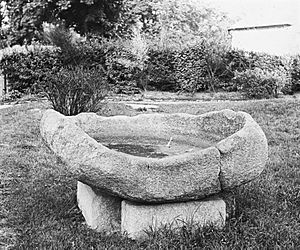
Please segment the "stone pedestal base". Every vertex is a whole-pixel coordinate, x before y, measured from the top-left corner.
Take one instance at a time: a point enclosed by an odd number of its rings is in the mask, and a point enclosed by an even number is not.
[[[109,232],[120,231],[121,227],[120,223],[121,221],[121,199],[97,192],[96,192],[89,186],[83,183],[78,181],[77,184],[77,199],[78,205],[86,221],[87,225],[96,230],[100,232],[105,231]]]
[[[127,234],[131,239],[143,239],[146,235],[145,231],[151,228],[155,230],[167,225],[171,228],[175,229],[187,224],[189,225],[208,226],[212,225],[217,228],[221,228],[225,225],[226,213],[226,206],[224,201],[216,196],[212,198],[199,201],[183,202],[162,204],[146,205],[121,199],[96,192],[92,188],[85,184],[78,182],[78,186],[77,195],[78,205],[82,212],[88,226],[99,231],[120,231]]]
[[[225,225],[226,211],[226,206],[224,201],[218,198],[208,199],[207,200],[186,202],[151,205],[143,205],[127,201],[122,201],[121,211],[121,228],[122,232],[127,232],[129,237],[135,239],[139,239],[146,236],[145,230],[149,230],[150,228],[154,231],[165,225],[172,229],[180,228],[185,225],[189,225],[208,226],[212,225],[217,228],[221,228]]]

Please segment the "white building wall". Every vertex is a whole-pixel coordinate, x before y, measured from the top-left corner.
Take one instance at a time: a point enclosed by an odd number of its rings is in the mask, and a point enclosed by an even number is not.
[[[278,55],[291,55],[300,53],[300,32],[295,30],[291,27],[285,27],[283,28],[274,28],[262,29],[240,30],[231,30],[230,33],[232,37],[232,47],[238,49],[249,51],[262,52]]]

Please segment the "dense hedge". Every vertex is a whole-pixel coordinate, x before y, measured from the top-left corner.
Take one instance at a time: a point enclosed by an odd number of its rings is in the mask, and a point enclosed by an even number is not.
[[[291,71],[292,87],[292,91],[300,91],[300,55],[296,55],[298,56],[293,57],[291,65]]]
[[[204,46],[185,48],[179,51],[170,50],[154,50],[150,51],[149,69],[150,75],[150,85],[160,90],[183,91],[193,92],[211,89],[222,89],[228,91],[237,91],[242,89],[237,84],[237,76],[240,76],[238,72],[246,72],[249,76],[250,70],[255,70],[256,74],[263,74],[259,77],[265,79],[270,77],[270,83],[276,78],[276,83],[272,90],[276,97],[280,91],[287,93],[296,90],[299,83],[299,66],[300,62],[299,57],[294,59],[292,69],[290,60],[283,57],[270,55],[265,53],[246,52],[241,50],[231,50],[226,53],[219,63],[214,80],[208,75],[208,66],[205,60],[206,51]],[[291,90],[291,79],[293,79],[293,90]],[[267,98],[271,96],[267,94],[263,97]],[[256,87],[253,91],[257,91]]]
[[[249,98],[256,98],[258,99],[263,98],[267,98],[278,97],[279,92],[280,80],[277,75],[269,71],[258,68],[254,68],[252,69],[247,69],[241,72],[236,71],[233,81],[236,85],[238,90],[242,92]]]
[[[205,78],[207,75],[206,62],[204,56],[205,56],[204,52],[204,48],[201,44],[193,47],[188,47],[178,51],[175,55],[175,67],[174,65],[175,71],[175,77],[177,85],[177,90],[181,91],[190,92],[195,93],[193,92],[207,90],[208,88]]]
[[[175,60],[175,51],[170,49],[155,49],[153,48],[149,50],[149,86],[155,89],[165,91],[175,91],[177,86],[176,85],[175,68],[174,62]]]
[[[255,68],[259,68],[265,70],[270,70],[277,69],[281,67],[286,67],[286,63],[284,61],[283,57],[274,55],[270,55],[266,53],[250,52],[245,51],[241,50],[231,50],[226,53],[225,58],[232,71],[240,71],[238,72],[244,71],[247,69]]]
[[[44,85],[46,78],[46,74],[50,73],[54,74],[62,67],[62,63],[59,56],[60,52],[56,49],[50,48],[43,48],[39,46],[37,47],[32,47],[29,49],[24,49],[20,51],[16,50],[12,50],[8,53],[4,53],[0,62],[0,68],[2,69],[2,73],[7,75],[9,86],[11,90],[16,90],[22,93],[29,91],[35,93],[41,91],[41,86]]]
[[[107,75],[103,67],[105,63],[104,58],[105,48],[98,43],[86,43],[82,45],[77,44],[69,47],[63,52],[59,48],[40,46],[19,47],[13,48],[3,51],[0,63],[1,69],[7,76],[11,93],[28,92],[34,93],[43,92],[48,98],[52,104],[54,109],[66,115],[74,115],[81,112],[92,111],[97,111],[102,100],[105,96],[108,90],[108,84]]]
[[[207,74],[206,62],[204,58],[205,54],[205,49],[202,44],[190,47],[186,47],[180,50],[176,49],[152,49],[149,53],[149,61],[148,66],[150,86],[152,86],[160,90],[193,92],[206,90],[209,88],[206,80]]]
[[[134,63],[134,59],[132,54],[125,47],[122,42],[118,41],[116,42],[110,42],[103,44],[103,48],[105,52],[105,54],[102,59],[103,61],[103,68],[106,70],[109,83],[112,89],[116,93],[134,93],[138,92],[138,83],[137,78],[140,70]]]
[[[271,82],[275,77],[276,83],[274,86],[273,92],[280,93],[278,92],[291,93],[291,63],[290,58],[272,55],[261,53],[247,52],[240,50],[232,50],[227,52],[225,60],[228,68],[228,72],[231,72],[231,77],[232,77],[229,81],[229,90],[237,90],[238,88],[236,79],[241,77],[241,72],[246,72],[246,75],[250,76],[254,72],[257,77],[265,79],[269,77]],[[268,98],[269,96],[267,93],[264,97]],[[256,92],[254,89],[258,90],[255,87],[252,92]],[[261,76],[257,75],[261,74]]]
[[[238,91],[247,92],[249,97],[256,97],[251,94],[260,91],[264,93],[260,98],[264,97],[277,96],[279,92],[291,93],[300,89],[300,56],[295,57],[291,60],[282,57],[259,53],[231,50],[224,53],[223,57],[218,59],[219,64],[213,78],[209,73],[207,61],[207,49],[203,44],[179,49],[150,47],[147,53],[147,60],[144,61],[146,67],[140,67],[136,57],[129,48],[124,45],[124,41],[103,41],[96,39],[72,44],[66,44],[59,49],[38,47],[34,49],[24,49],[20,52],[16,51],[9,53],[4,53],[0,61],[0,67],[7,76],[11,89],[23,92],[27,91],[36,92],[41,90],[46,80],[46,74],[55,74],[62,68],[68,66],[90,69],[101,67],[110,86],[116,93],[134,93],[145,87],[152,89],[191,92],[220,89],[231,91]],[[253,79],[260,84],[273,90],[264,91],[259,90]],[[241,84],[241,80],[250,82]]]
[[[0,62],[0,68],[3,74],[6,74],[8,81],[10,90],[16,90],[22,93],[27,92],[35,93],[42,91],[49,75],[56,74],[61,69],[67,67],[82,67],[87,69],[91,69],[101,67],[107,76],[107,80],[115,90],[122,88],[125,89],[134,84],[129,84],[134,81],[134,69],[128,68],[123,64],[121,59],[124,58],[125,52],[121,50],[119,46],[114,43],[107,43],[96,40],[97,41],[89,41],[82,43],[71,44],[62,46],[68,49],[55,48],[44,46],[19,46],[2,52],[2,56]],[[137,89],[136,86],[131,88]]]

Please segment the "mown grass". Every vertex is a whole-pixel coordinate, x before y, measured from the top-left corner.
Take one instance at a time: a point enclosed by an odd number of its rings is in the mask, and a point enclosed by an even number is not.
[[[58,159],[44,144],[39,133],[39,123],[43,110],[49,106],[41,102],[37,102],[0,110],[0,191],[0,247],[9,246],[16,249],[300,249],[300,100],[277,100],[237,102],[211,102],[195,104],[184,103],[160,105],[160,112],[186,112],[196,114],[227,108],[246,111],[260,124],[267,136],[269,145],[269,159],[266,169],[258,179],[235,190],[231,194],[235,199],[236,206],[227,222],[226,226],[223,230],[205,229],[187,227],[175,232],[166,228],[153,233],[149,233],[148,239],[142,242],[135,242],[119,234],[107,236],[88,229],[76,205],[76,182],[67,171],[67,166]],[[114,110],[114,113],[124,113],[124,110]]]

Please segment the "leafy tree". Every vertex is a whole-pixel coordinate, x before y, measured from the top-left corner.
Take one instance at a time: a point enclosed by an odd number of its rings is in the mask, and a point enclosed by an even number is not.
[[[151,36],[158,33],[159,27],[159,17],[157,11],[157,3],[161,0],[150,0],[146,1],[138,0],[124,0],[120,12],[119,19],[118,23],[115,28],[117,35],[121,37],[126,37],[131,35],[132,31],[132,27],[138,24],[139,28],[143,33]]]
[[[43,22],[48,22],[52,23],[59,22],[63,22],[68,27],[72,27],[81,34],[85,34],[89,32],[98,33],[103,36],[109,36],[114,24],[118,19],[118,15],[122,0],[37,0],[33,1],[25,0],[6,0],[10,19],[10,28],[8,32],[11,44],[22,44],[27,41],[31,41],[36,38],[39,38]]]
[[[196,44],[205,40],[207,44],[213,43],[217,40],[221,40],[226,43],[226,39],[227,27],[229,24],[228,18],[223,14],[211,8],[200,4],[196,5],[190,1],[168,0],[163,0],[158,6],[157,12],[159,16],[160,26],[160,39],[162,44],[165,45],[172,44],[178,47],[182,47]]]
[[[86,34],[90,32],[95,33],[106,36],[110,36],[116,22],[118,21],[119,13],[122,4],[122,0],[66,0],[62,1],[65,2],[67,7],[59,12],[58,17],[64,20],[67,27],[73,26],[75,30],[82,34]]]
[[[0,28],[0,49],[4,48],[5,46],[6,48],[6,37],[4,33],[6,17],[5,18],[6,12],[6,8],[5,3],[0,1],[0,25],[1,23]]]
[[[209,44],[217,40],[226,41],[227,31],[230,22],[226,15],[202,4],[195,4],[195,1],[188,0],[184,1],[178,0],[151,0],[147,1],[139,0],[124,0],[120,13],[118,25],[116,27],[117,33],[122,36],[131,32],[131,27],[139,23],[141,27],[141,32],[146,35],[152,40],[156,38],[162,46],[170,46],[170,44],[176,47],[181,47],[187,45],[193,45],[204,40]]]
[[[214,38],[227,24],[227,20],[225,16],[206,6],[196,6],[190,2],[191,0],[182,1],[176,0],[150,0],[146,1],[140,0],[34,0],[5,0],[9,11],[10,23],[10,28],[8,33],[11,44],[22,44],[26,41],[31,41],[36,38],[39,38],[43,22],[55,23],[56,22],[62,22],[68,27],[72,27],[78,32],[82,34],[93,33],[97,33],[102,36],[109,37],[116,35],[123,37],[131,33],[132,27],[137,23],[141,24],[141,31],[152,39],[155,38],[162,44],[172,44],[177,46],[181,46],[185,44],[193,43],[201,38],[205,38],[206,40],[210,37]]]

